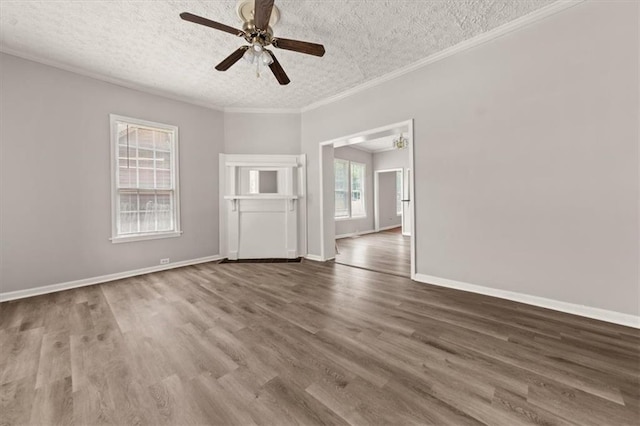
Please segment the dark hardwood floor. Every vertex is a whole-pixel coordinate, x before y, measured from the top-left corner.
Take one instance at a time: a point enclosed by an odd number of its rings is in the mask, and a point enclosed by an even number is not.
[[[639,424],[640,331],[503,300],[413,282],[405,278],[335,264],[304,261],[299,264],[204,264],[0,304],[0,424],[93,424],[191,424],[250,425],[321,424],[554,425],[622,425]]]
[[[401,227],[390,230],[353,237],[342,238],[336,240],[338,251],[335,258],[336,263],[407,277],[410,277],[411,259],[410,237],[401,235]]]

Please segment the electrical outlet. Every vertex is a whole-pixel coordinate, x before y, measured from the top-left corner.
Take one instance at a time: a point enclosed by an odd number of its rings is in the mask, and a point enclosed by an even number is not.
[[[163,258],[165,259],[161,259],[160,262],[161,265],[165,265],[170,263],[170,258]]]

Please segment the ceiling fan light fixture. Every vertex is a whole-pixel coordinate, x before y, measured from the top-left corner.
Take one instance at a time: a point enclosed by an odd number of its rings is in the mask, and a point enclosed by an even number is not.
[[[214,68],[219,71],[225,71],[242,59],[256,66],[256,76],[260,76],[261,68],[269,68],[280,85],[289,85],[290,80],[274,54],[265,48],[271,46],[277,49],[282,49],[315,56],[322,57],[325,53],[324,45],[297,40],[282,38],[275,38],[272,28],[278,21],[280,17],[278,8],[274,6],[274,0],[240,0],[237,9],[238,15],[243,22],[242,29],[238,29],[228,25],[187,12],[180,13],[180,18],[186,21],[201,25],[225,32],[244,39],[249,44],[239,47]]]
[[[261,55],[261,60],[263,65],[268,66],[272,64],[273,63],[273,59],[271,55],[266,51],[263,51]]]
[[[249,63],[249,64],[253,64],[255,59],[256,55],[253,49],[247,49],[245,53],[243,55],[243,59]]]

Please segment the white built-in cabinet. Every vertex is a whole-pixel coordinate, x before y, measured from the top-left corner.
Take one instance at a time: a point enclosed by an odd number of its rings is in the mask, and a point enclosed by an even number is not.
[[[295,258],[300,255],[298,230],[301,207],[301,201],[304,197],[305,157],[297,155],[242,155],[220,154],[220,247],[222,256],[231,259],[286,258]]]

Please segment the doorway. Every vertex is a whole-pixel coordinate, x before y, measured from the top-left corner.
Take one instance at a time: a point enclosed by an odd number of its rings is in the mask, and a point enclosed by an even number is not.
[[[413,119],[327,141],[320,144],[321,219],[321,255],[323,260],[335,259],[337,263],[413,278],[415,274],[415,236],[413,230],[414,217],[413,190]]]

